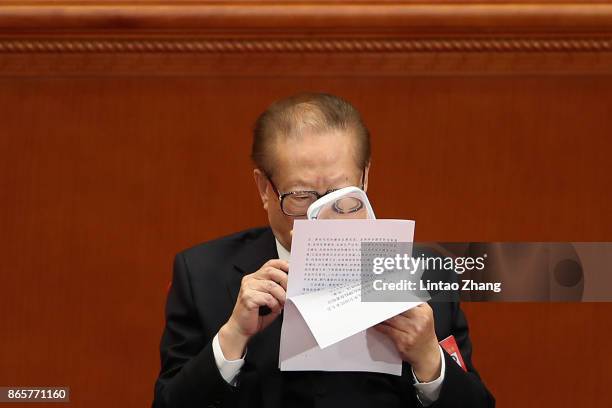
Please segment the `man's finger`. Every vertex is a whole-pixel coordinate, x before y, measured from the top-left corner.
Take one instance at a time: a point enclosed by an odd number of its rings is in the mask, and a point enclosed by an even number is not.
[[[275,313],[282,309],[282,306],[276,298],[272,294],[251,290],[246,296],[245,302],[249,310],[253,310],[263,306],[267,306]]]
[[[273,259],[268,261],[261,267],[270,266],[279,269],[285,272],[288,272],[289,268],[289,264],[287,261],[279,259]]]
[[[390,337],[392,340],[397,341],[402,334],[403,332],[389,325],[384,322],[381,323],[374,326],[373,326],[376,330]]]
[[[255,290],[259,292],[268,293],[272,295],[283,305],[284,305],[286,298],[286,293],[284,289],[280,285],[273,281],[269,280],[261,280],[255,279],[249,283],[249,289]]]
[[[409,309],[401,314],[402,316],[409,317],[421,314],[422,313],[428,308],[430,308],[430,306],[426,303],[422,303],[417,306],[410,309]]]
[[[382,323],[384,324],[401,331],[410,331],[413,327],[413,323],[410,318],[409,318],[401,314],[388,319]]]
[[[285,291],[287,288],[287,284],[288,278],[287,274],[283,271],[273,267],[264,267],[258,271],[253,274],[253,277],[258,280],[271,280],[279,284]]]

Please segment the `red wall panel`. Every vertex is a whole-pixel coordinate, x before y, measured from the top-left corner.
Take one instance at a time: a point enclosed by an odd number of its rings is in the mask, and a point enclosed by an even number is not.
[[[68,37],[56,26],[43,33],[32,33],[26,19],[0,13],[0,110],[0,308],[3,317],[0,332],[0,385],[70,385],[74,406],[140,406],[149,404],[159,364],[157,347],[163,326],[163,309],[173,254],[193,244],[266,222],[253,182],[248,157],[253,120],[273,100],[301,91],[325,91],[343,96],[358,106],[372,132],[373,154],[370,195],[379,216],[415,219],[417,240],[612,241],[612,193],[610,173],[612,82],[608,30],[612,12],[584,21],[564,33],[579,38],[589,34],[582,47],[552,52],[544,48],[537,19],[514,21],[513,35],[525,36],[505,51],[490,50],[468,30],[479,24],[466,22],[459,38],[451,24],[435,26],[436,36],[456,41],[446,48],[437,39],[428,37],[439,51],[411,52],[425,34],[401,29],[400,51],[373,52],[349,27],[370,21],[366,13],[342,22],[355,47],[349,52],[291,51],[290,47],[304,47],[305,39],[281,44],[279,52],[250,51],[217,44],[216,52],[138,49],[132,52],[112,43],[138,36],[141,45],[154,38],[211,45],[211,32],[168,34],[172,21],[163,20],[161,31],[138,31],[138,24],[107,23],[103,31],[89,30],[76,11],[75,21],[82,25]],[[466,304],[475,350],[475,364],[502,406],[542,406],[609,405],[607,368],[612,362],[606,348],[610,330],[610,304]],[[224,36],[266,48],[261,36],[286,40],[297,33],[272,33],[271,22],[265,32],[246,35],[233,29]],[[383,20],[363,36],[390,39]],[[319,48],[331,35],[328,28],[309,38]],[[494,34],[486,41],[501,41],[510,31]],[[462,22],[480,21],[478,12]],[[27,50],[37,40],[41,50]],[[469,49],[480,44],[484,50],[475,53]],[[70,42],[81,49],[71,53]],[[28,11],[41,19],[40,10]],[[95,51],[106,44],[108,52]],[[311,23],[306,16],[301,29]]]

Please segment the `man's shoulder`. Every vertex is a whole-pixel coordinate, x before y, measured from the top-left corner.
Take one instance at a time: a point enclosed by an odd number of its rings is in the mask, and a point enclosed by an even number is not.
[[[212,240],[206,241],[181,251],[179,255],[186,259],[195,260],[203,258],[215,258],[222,259],[230,253],[234,253],[244,247],[262,238],[266,235],[272,235],[270,227],[257,227],[248,229],[218,238]]]

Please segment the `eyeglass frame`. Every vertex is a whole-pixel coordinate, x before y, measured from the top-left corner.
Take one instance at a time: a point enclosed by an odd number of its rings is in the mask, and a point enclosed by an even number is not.
[[[297,215],[288,214],[285,210],[283,204],[285,198],[291,195],[302,194],[306,193],[314,195],[317,199],[317,200],[328,194],[341,189],[342,188],[328,189],[324,194],[319,194],[318,191],[310,190],[299,190],[291,191],[284,193],[280,193],[273,181],[270,175],[264,172],[264,174],[270,183],[274,192],[278,195],[279,203],[280,207],[283,214],[290,217],[301,217],[306,215],[306,213]],[[364,169],[362,173],[361,184],[361,189],[364,190],[365,184],[365,180],[366,170]]]

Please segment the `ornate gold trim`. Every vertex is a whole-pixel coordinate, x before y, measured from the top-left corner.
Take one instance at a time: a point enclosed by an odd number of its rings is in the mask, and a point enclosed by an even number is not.
[[[363,75],[553,73],[581,74],[586,73],[610,74],[612,70],[612,4],[592,4],[565,1],[556,3],[521,0],[516,3],[481,4],[471,0],[459,3],[443,0],[427,4],[401,0],[386,1],[350,0],[300,0],[293,2],[277,0],[195,0],[89,1],[60,0],[54,1],[9,0],[9,4],[0,8],[0,75],[244,75]]]
[[[441,38],[429,39],[250,39],[0,39],[0,53],[225,53],[376,53],[457,52],[465,53],[482,52],[537,52],[541,53],[558,52],[612,52],[612,37],[600,38],[468,38],[452,39]]]

